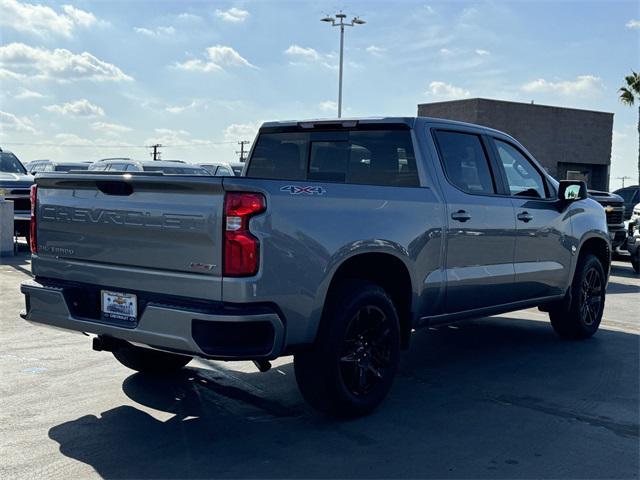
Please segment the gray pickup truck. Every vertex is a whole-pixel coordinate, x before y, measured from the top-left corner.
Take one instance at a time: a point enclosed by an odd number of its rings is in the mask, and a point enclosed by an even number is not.
[[[321,411],[340,416],[362,415],[379,405],[390,389],[402,349],[408,347],[413,329],[536,306],[549,313],[552,327],[562,338],[581,339],[594,335],[602,318],[610,261],[610,241],[603,207],[588,197],[584,182],[554,181],[516,140],[500,132],[474,125],[428,118],[381,118],[373,119],[265,123],[260,130],[242,177],[169,176],[142,173],[38,175],[34,191],[32,280],[22,284],[28,321],[95,335],[93,349],[110,351],[121,363],[135,370],[158,373],[181,369],[195,356],[212,359],[253,360],[264,371],[275,357],[293,354],[296,379],[305,400]]]

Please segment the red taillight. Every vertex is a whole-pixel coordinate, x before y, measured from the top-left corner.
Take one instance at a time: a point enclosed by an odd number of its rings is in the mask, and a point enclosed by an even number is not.
[[[223,276],[251,276],[257,273],[259,266],[259,240],[249,232],[249,219],[253,216],[262,212],[267,208],[264,196],[258,193],[227,192],[225,197],[224,218],[225,227],[224,234],[224,259]]]
[[[31,186],[30,195],[30,204],[31,202],[30,211],[30,249],[32,254],[37,254],[37,241],[36,237],[37,223],[36,213],[37,203],[37,185],[35,184]]]

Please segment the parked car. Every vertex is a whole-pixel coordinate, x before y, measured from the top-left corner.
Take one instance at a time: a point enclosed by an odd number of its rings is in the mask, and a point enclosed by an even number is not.
[[[231,167],[233,171],[236,176],[241,176],[246,163],[242,162],[233,162],[229,164]]]
[[[491,315],[536,306],[549,313],[553,328],[561,338],[581,339],[593,336],[601,322],[612,251],[603,207],[588,197],[585,182],[553,180],[516,139],[498,131],[471,124],[421,117],[267,123],[262,126],[242,177],[182,177],[102,175],[78,175],[73,184],[56,175],[36,178],[37,205],[33,222],[38,241],[32,257],[33,278],[20,286],[26,298],[25,320],[95,335],[93,349],[109,351],[123,364],[137,371],[165,373],[183,368],[194,356],[227,360],[252,360],[264,372],[273,358],[293,354],[295,376],[304,398],[319,410],[341,416],[363,415],[378,406],[390,390],[398,365],[401,348],[408,348],[413,329],[442,326],[464,318]]]
[[[30,233],[29,229],[30,213],[31,206],[30,201],[30,189],[33,183],[33,177],[27,173],[25,168],[16,156],[12,152],[0,150],[0,197],[13,202],[14,206],[14,235],[29,238]]]
[[[627,229],[624,222],[625,216],[625,207],[623,198],[617,194],[593,190],[588,190],[588,196],[602,205],[605,211],[607,219],[607,225],[612,245],[614,253],[618,248],[624,248],[627,237]]]
[[[629,219],[631,215],[634,205],[640,202],[640,186],[636,185],[622,188],[613,192],[618,195],[624,199],[625,211],[625,219]]]
[[[190,165],[178,160],[160,161],[137,161],[125,158],[117,158],[113,159],[105,159],[97,161],[89,166],[89,170],[101,172],[105,171],[118,172],[155,172],[167,175],[189,175],[212,176],[209,172],[203,168],[195,165]]]
[[[634,206],[629,223],[629,234],[627,244],[627,249],[630,255],[630,260],[635,273],[640,274],[640,203]]]
[[[45,172],[62,172],[67,173],[75,170],[79,171],[88,169],[90,162],[60,162],[48,160],[34,160],[36,161],[29,162],[26,168],[29,174],[34,175]]]
[[[229,164],[223,163],[200,163],[199,166],[207,170],[211,175],[218,176],[234,176],[236,175],[232,168]]]

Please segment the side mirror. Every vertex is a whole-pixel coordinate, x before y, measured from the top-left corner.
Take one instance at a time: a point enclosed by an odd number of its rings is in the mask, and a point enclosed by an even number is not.
[[[570,180],[561,180],[560,183],[558,193],[558,197],[561,202],[566,203],[573,202],[573,201],[586,199],[588,197],[587,192],[587,186],[584,181]]]

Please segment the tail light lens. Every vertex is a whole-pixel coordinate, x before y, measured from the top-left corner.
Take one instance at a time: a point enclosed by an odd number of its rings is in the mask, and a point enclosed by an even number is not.
[[[32,254],[37,254],[37,240],[36,236],[37,226],[36,210],[37,206],[37,185],[31,185],[30,196],[30,249]]]
[[[232,192],[227,192],[225,197],[224,214],[225,229],[224,234],[224,260],[223,275],[232,277],[251,276],[258,272],[260,251],[259,240],[249,232],[249,221],[251,217],[266,210],[266,202],[264,196],[258,193]]]

